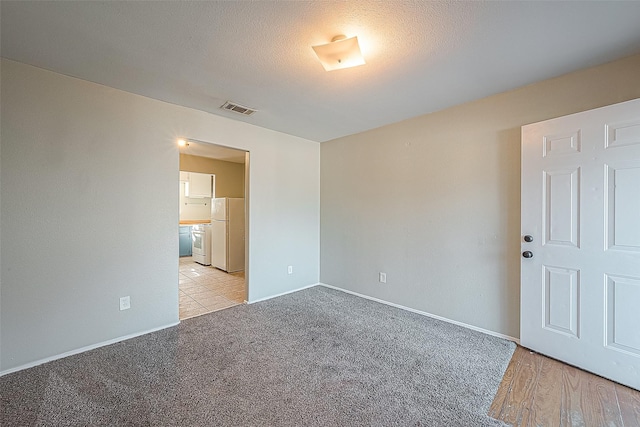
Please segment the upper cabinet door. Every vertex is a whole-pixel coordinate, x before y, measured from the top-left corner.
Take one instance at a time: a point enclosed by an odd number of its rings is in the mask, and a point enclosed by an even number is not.
[[[188,197],[193,198],[212,198],[212,176],[209,174],[205,174],[190,172],[189,175],[189,192]]]

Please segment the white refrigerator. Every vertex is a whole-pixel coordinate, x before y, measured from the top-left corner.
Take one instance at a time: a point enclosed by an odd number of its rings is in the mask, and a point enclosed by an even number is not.
[[[215,267],[230,273],[244,270],[245,260],[245,219],[244,198],[216,198],[212,200],[211,233],[212,250],[211,251],[211,264]]]

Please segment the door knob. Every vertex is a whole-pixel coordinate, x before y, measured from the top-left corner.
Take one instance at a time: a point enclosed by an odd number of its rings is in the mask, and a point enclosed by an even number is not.
[[[531,242],[533,241],[533,237],[530,235],[525,235],[524,237],[524,241],[527,242]]]
[[[533,257],[533,253],[530,251],[524,251],[522,254],[523,257],[526,258],[531,258]]]

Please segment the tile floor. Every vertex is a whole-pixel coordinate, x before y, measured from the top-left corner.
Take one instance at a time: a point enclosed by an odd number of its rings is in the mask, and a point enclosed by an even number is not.
[[[246,288],[244,272],[233,273],[229,274],[210,266],[203,266],[193,261],[191,257],[181,257],[179,268],[179,316],[181,320],[223,309],[243,303],[246,299]]]

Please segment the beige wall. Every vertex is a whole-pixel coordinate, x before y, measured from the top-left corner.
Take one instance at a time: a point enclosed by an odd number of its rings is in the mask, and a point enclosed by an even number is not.
[[[215,193],[216,197],[244,197],[244,164],[203,157],[184,154],[180,153],[180,170],[184,171],[216,174],[215,183]]]
[[[317,283],[319,276],[319,143],[188,108],[177,106],[15,62],[1,59],[1,152],[0,293],[0,374],[38,362],[173,324],[178,321],[178,242],[179,152],[176,142],[177,135],[202,141],[224,141],[226,146],[251,152],[251,167],[247,179],[251,194],[248,210],[248,301],[254,301]],[[132,308],[120,312],[118,298],[129,295]],[[287,275],[287,265],[293,265],[295,274]]]
[[[321,144],[321,282],[513,337],[519,337],[520,193],[520,126],[530,123],[640,97],[640,54],[619,61],[580,71],[438,112]],[[380,271],[387,273],[387,284],[377,283]]]

